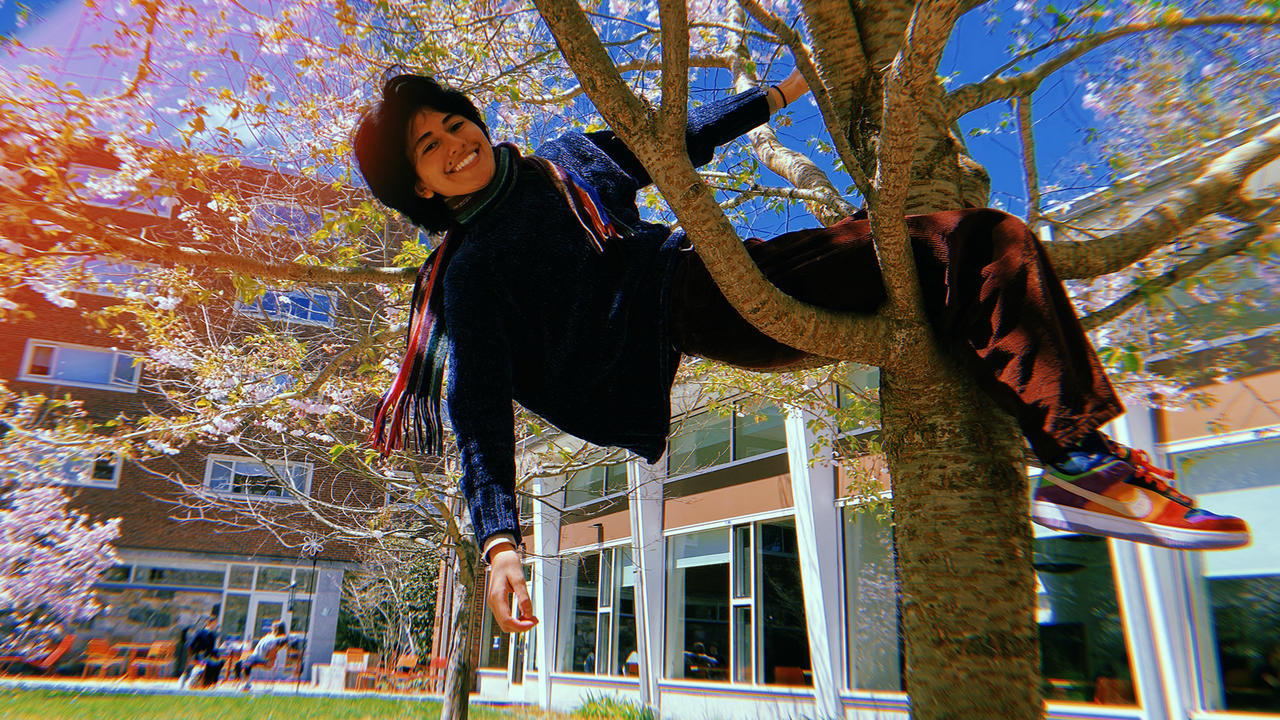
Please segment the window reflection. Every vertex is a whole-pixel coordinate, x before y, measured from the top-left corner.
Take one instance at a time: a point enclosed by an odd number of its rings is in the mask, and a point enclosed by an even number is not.
[[[1046,700],[1132,706],[1136,704],[1129,653],[1124,634],[1108,544],[1104,538],[1075,535],[1045,535],[1034,540],[1034,552],[1043,695]],[[888,515],[870,507],[845,509],[845,585],[850,686],[862,690],[903,690],[902,644],[891,527]]]
[[[730,548],[728,528],[673,537],[670,542],[668,628],[668,677],[713,680],[728,680],[722,652],[729,647],[730,596]]]
[[[1211,664],[1215,650],[1220,673],[1206,667],[1207,698],[1210,708],[1234,711],[1280,711],[1280,555],[1277,551],[1280,534],[1274,519],[1280,511],[1280,440],[1272,439],[1216,447],[1174,455],[1180,486],[1202,505],[1227,514],[1240,516],[1252,525],[1253,544],[1242,548],[1198,554],[1191,558],[1198,597],[1207,604],[1204,621],[1196,626],[1201,647],[1209,648],[1207,664]]]
[[[1280,575],[1258,577],[1209,579],[1208,586],[1213,622],[1216,631],[1223,692],[1226,708],[1231,710],[1280,711]]]
[[[1034,544],[1034,565],[1037,577],[1038,606],[1037,617],[1040,629],[1041,663],[1044,697],[1049,700],[1067,700],[1122,705],[1136,705],[1131,668],[1123,631],[1107,541],[1100,537],[1077,535],[1038,538]]]

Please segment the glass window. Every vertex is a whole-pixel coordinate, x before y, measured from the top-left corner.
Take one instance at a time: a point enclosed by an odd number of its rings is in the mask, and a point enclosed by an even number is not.
[[[248,615],[250,595],[228,593],[223,608],[223,613],[221,627],[221,634],[228,639],[240,639],[244,636]]]
[[[290,633],[301,633],[306,632],[310,616],[311,602],[308,600],[295,599],[292,605],[290,619]]]
[[[131,569],[130,565],[114,565],[103,573],[101,580],[102,582],[119,583],[125,583],[129,581]]]
[[[278,462],[264,463],[252,460],[220,457],[211,457],[208,461],[206,472],[206,484],[212,490],[218,493],[290,498],[294,491],[306,494],[311,474],[311,466],[304,463],[284,463]]]
[[[785,415],[776,406],[765,406],[753,411],[748,410],[738,416],[735,425],[735,436],[734,451],[735,459],[742,459],[786,448]]]
[[[232,565],[230,569],[228,587],[234,589],[252,589],[252,586],[255,572],[253,566],[237,565]]]
[[[1037,581],[1037,617],[1040,633],[1042,691],[1046,700],[1069,700],[1107,704],[1136,705],[1130,662],[1121,620],[1108,544],[1104,538],[1079,535],[1054,535],[1034,540],[1034,565]]]
[[[297,592],[307,594],[314,592],[314,575],[313,571],[299,569],[295,571],[295,581],[297,585]]]
[[[572,580],[568,585],[569,603],[572,613],[565,640],[562,644],[561,671],[595,673],[597,665],[596,658],[596,642],[597,608],[600,553],[588,553],[580,556],[576,562],[565,562],[564,566]]]
[[[761,664],[765,683],[789,685],[812,685],[810,658],[798,554],[797,539],[794,520],[761,522],[757,527],[759,538],[760,591],[758,601],[760,612]],[[709,650],[709,654],[716,658],[719,653]]]
[[[613,643],[615,649],[614,662],[610,669],[610,673],[634,676],[639,676],[639,661],[636,618],[636,572],[630,547],[622,547],[615,551],[618,557],[617,564],[620,569],[618,577],[619,582],[614,608],[616,616],[615,628],[616,636]]]
[[[292,581],[291,568],[269,567],[260,567],[258,571],[256,588],[260,591],[287,591]]]
[[[604,497],[627,491],[627,471],[625,463],[597,465],[570,473],[564,486],[565,497],[564,502],[566,508],[589,503]]]
[[[116,457],[109,455],[105,455],[97,459],[91,461],[87,459],[74,459],[63,462],[59,480],[65,484],[112,488],[117,487],[119,470],[121,465]]]
[[[1124,705],[1135,705],[1130,659],[1123,630],[1107,540],[1099,537],[1055,534],[1038,529],[1034,547],[1043,696],[1048,700]],[[845,509],[847,634],[849,645],[851,686],[860,690],[903,690],[903,674],[894,555],[889,518],[872,509]]]
[[[298,289],[287,291],[268,291],[253,303],[237,305],[242,312],[270,319],[297,323],[328,326],[332,325],[335,305],[334,297],[323,292]]]
[[[1210,708],[1237,711],[1280,712],[1280,551],[1280,525],[1273,520],[1280,512],[1280,477],[1275,470],[1280,464],[1280,440],[1272,439],[1206,449],[1172,456],[1179,476],[1179,487],[1212,511],[1242,517],[1251,524],[1252,543],[1247,547],[1195,554],[1189,561],[1193,571],[1197,602],[1202,621],[1195,625],[1201,647],[1210,648],[1204,656],[1205,696]]]
[[[668,603],[667,615],[668,677],[728,680],[722,651],[730,647],[730,534],[727,528],[671,537],[669,542]]]
[[[226,574],[222,571],[202,570],[179,568],[151,567],[139,566],[135,575],[135,582],[158,585],[167,585],[197,587],[212,587],[221,588]]]
[[[1221,680],[1222,705],[1226,710],[1274,712],[1280,711],[1280,575],[1208,579],[1207,584]]]
[[[896,563],[888,514],[877,509],[884,506],[845,507],[844,514],[846,630],[849,662],[848,666],[850,687],[857,689],[903,691],[903,669],[901,664]]]
[[[44,342],[28,341],[21,379],[123,391],[134,391],[137,387],[141,365],[134,357],[108,349],[99,349]]]
[[[699,469],[729,461],[733,421],[733,417],[722,417],[714,413],[707,412],[684,420],[670,439],[668,455],[668,475],[673,476],[691,473]]]

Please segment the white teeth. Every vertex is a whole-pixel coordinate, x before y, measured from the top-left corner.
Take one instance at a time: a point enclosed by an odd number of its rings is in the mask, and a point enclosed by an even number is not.
[[[455,173],[466,168],[475,162],[478,158],[478,151],[474,151],[461,162],[455,166],[451,172]]]

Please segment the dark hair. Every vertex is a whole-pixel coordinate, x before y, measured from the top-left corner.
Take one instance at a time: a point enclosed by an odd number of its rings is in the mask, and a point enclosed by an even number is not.
[[[448,229],[452,221],[451,214],[442,197],[421,198],[416,191],[418,177],[409,157],[406,145],[409,121],[423,108],[459,115],[478,125],[487,137],[489,131],[477,108],[464,93],[440,84],[429,76],[400,74],[386,80],[382,89],[382,99],[371,106],[362,116],[355,131],[354,150],[359,169],[374,196],[387,206],[400,212],[415,224],[430,232],[439,232]]]
[[[286,625],[284,621],[277,621],[273,626],[273,630],[275,634],[281,634],[285,633],[286,629]]]

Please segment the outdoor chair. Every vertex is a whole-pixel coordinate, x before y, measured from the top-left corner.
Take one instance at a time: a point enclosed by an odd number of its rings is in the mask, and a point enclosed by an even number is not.
[[[25,670],[29,670],[41,675],[52,675],[55,671],[58,664],[75,643],[75,635],[67,635],[57,643],[27,654],[0,656],[0,665],[7,670],[15,665]]]
[[[419,667],[419,656],[415,654],[401,654],[398,658],[392,672],[384,674],[384,677],[392,689],[406,691],[412,688],[422,677]]]
[[[128,674],[130,678],[137,677],[140,671],[143,677],[153,677],[158,679],[167,675],[175,661],[176,641],[157,641],[152,643],[151,647],[146,657],[137,659],[131,662],[128,669]]]
[[[448,665],[448,658],[445,656],[435,656],[430,658],[426,664],[427,668],[427,690],[434,692],[442,691]]]
[[[120,656],[105,638],[92,638],[88,642],[84,651],[83,672],[81,677],[87,677],[91,669],[97,668],[96,677],[106,677],[112,667],[116,667],[120,675],[125,673],[125,658]]]
[[[380,654],[372,653],[366,653],[364,668],[358,671],[352,683],[353,689],[365,689],[365,683],[368,682],[368,689],[376,690],[386,669],[382,665],[383,659]]]
[[[302,662],[304,649],[300,647],[288,647],[285,652],[285,659],[282,667],[282,671],[285,676],[290,678],[299,676]]]

